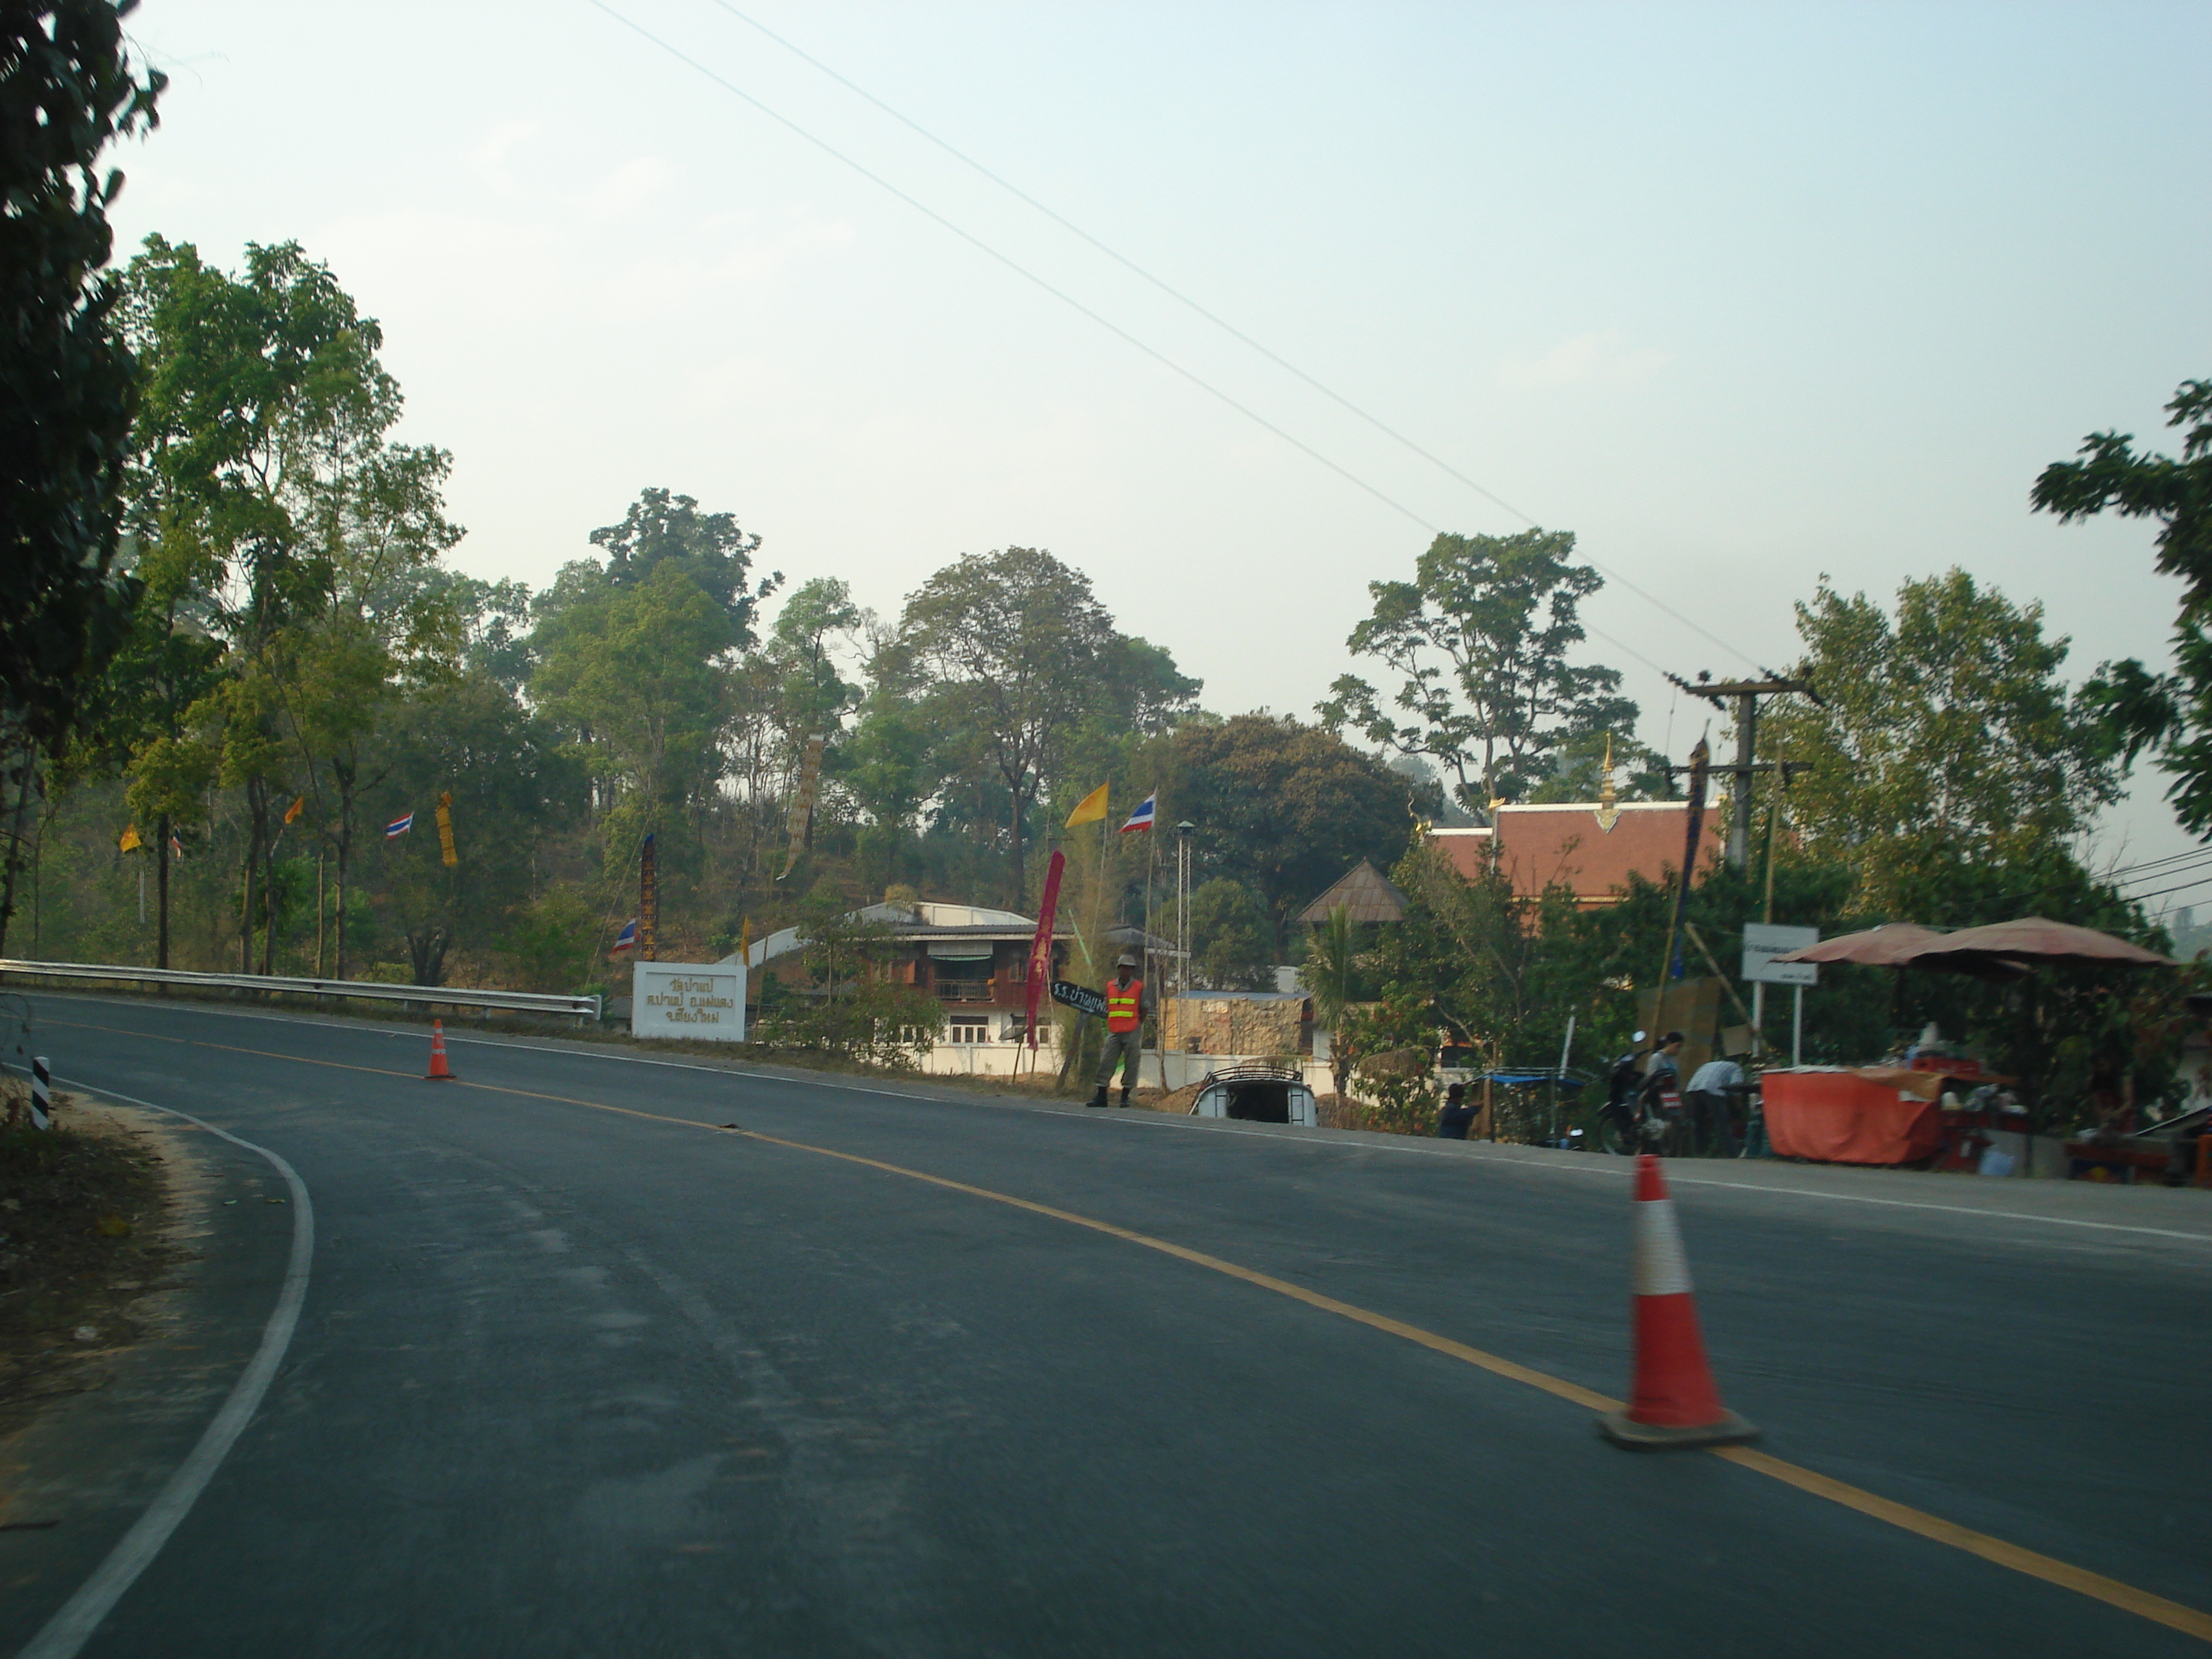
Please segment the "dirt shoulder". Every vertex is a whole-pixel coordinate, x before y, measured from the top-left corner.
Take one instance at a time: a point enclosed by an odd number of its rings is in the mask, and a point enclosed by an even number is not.
[[[188,1255],[175,1237],[176,1181],[185,1176],[170,1138],[152,1115],[58,1095],[54,1129],[0,1128],[0,1437],[21,1428],[46,1405],[100,1384],[104,1360],[144,1339],[152,1316],[148,1299],[169,1286]]]

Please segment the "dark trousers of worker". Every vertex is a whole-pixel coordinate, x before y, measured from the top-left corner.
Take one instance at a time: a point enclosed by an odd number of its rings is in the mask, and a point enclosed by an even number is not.
[[[1137,1085],[1141,1062],[1141,1027],[1126,1031],[1109,1031],[1095,1082],[1102,1091],[1111,1084],[1117,1064],[1126,1064],[1122,1086],[1125,1094]]]
[[[1705,1146],[1711,1151],[1733,1155],[1741,1145],[1732,1121],[1726,1096],[1713,1091],[1696,1091],[1683,1094],[1682,1103],[1692,1123],[1698,1126]]]

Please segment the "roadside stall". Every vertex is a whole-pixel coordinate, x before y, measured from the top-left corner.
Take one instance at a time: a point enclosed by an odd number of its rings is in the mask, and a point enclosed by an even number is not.
[[[2185,1000],[2194,1023],[2184,1041],[2180,1075],[2187,1091],[2175,1112],[2162,1121],[2139,1127],[2132,1121],[2107,1123],[2097,1130],[2069,1140],[2065,1146],[2070,1178],[2127,1184],[2149,1182],[2212,1188],[2212,994],[2197,994]]]
[[[1900,1065],[1768,1070],[1762,1078],[1763,1109],[1769,1140],[1776,1155],[1823,1162],[2008,1170],[2012,1160],[2002,1153],[1984,1161],[1994,1133],[2026,1134],[2026,1112],[2005,1089],[2016,1079],[1984,1072],[1977,1059],[1941,1052],[1923,1039]],[[2043,963],[2071,962],[2126,967],[2172,965],[2168,958],[2097,931],[2033,917],[1947,933],[1905,922],[1845,935],[1775,958],[1778,962],[1832,962],[1960,974],[1999,981],[2027,977]]]

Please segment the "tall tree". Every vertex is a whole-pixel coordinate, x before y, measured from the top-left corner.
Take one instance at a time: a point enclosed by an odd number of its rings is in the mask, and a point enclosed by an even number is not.
[[[731,675],[723,659],[729,634],[726,612],[681,565],[667,562],[635,586],[606,590],[564,609],[538,630],[540,660],[532,682],[532,696],[546,715],[574,734],[574,750],[603,786],[603,800],[623,817],[624,840],[657,828],[664,808],[683,808],[703,800],[720,773],[720,734],[730,713]]]
[[[2167,792],[2184,825],[2200,836],[2212,835],[2212,380],[2185,381],[2166,407],[2170,426],[2185,429],[2180,459],[2133,449],[2133,435],[2107,431],[2085,438],[2079,461],[2053,463],[2039,477],[2031,492],[2032,507],[2069,523],[2106,512],[2158,520],[2156,566],[2185,583],[2174,636],[2175,668],[2172,673],[2153,673],[2135,658],[2104,665],[2086,690],[2093,705],[2103,709],[2121,737],[2130,762],[2148,748],[2173,780]]]
[[[931,717],[943,728],[967,735],[977,761],[988,768],[1006,793],[1012,903],[1019,908],[1026,896],[1026,820],[1036,802],[1059,778],[1070,743],[1101,696],[1109,695],[1104,665],[1126,672],[1118,635],[1086,578],[1042,550],[1012,546],[986,555],[969,555],[932,575],[907,601],[897,636],[896,654],[902,671],[922,687]]]
[[[1568,654],[1586,638],[1578,619],[1579,603],[1603,586],[1595,568],[1572,564],[1573,534],[1533,530],[1509,537],[1439,535],[1419,560],[1413,580],[1371,582],[1373,611],[1348,637],[1352,650],[1380,659],[1401,680],[1389,698],[1357,675],[1340,677],[1317,712],[1330,730],[1353,725],[1376,744],[1435,758],[1454,774],[1462,801],[1487,816],[1492,799],[1519,799],[1556,771],[1563,744],[1611,732],[1628,737],[1638,715],[1635,703],[1617,695],[1621,676],[1610,667],[1570,665]]]
[[[1813,603],[1797,605],[1797,628],[1807,651],[1793,673],[1819,689],[1821,703],[1790,696],[1771,703],[1766,720],[1776,752],[1811,763],[1810,773],[1790,787],[1790,817],[1812,850],[1857,867],[1863,903],[1885,911],[1928,869],[1949,861],[2028,859],[2086,827],[2095,810],[2118,799],[2120,781],[2111,738],[2094,708],[2068,690],[2061,675],[2069,641],[2045,636],[2040,605],[2018,605],[1957,568],[1899,586],[1893,617],[1863,594],[1845,597],[1823,581]]]
[[[1191,723],[1177,727],[1172,744],[1184,781],[1176,811],[1196,823],[1195,853],[1204,869],[1244,882],[1261,896],[1279,942],[1286,920],[1364,857],[1387,868],[1402,854],[1417,817],[1431,814],[1434,788],[1403,776],[1327,731],[1260,712],[1239,715],[1218,724]]]
[[[457,865],[445,865],[441,836],[421,832],[384,842],[376,849],[375,872],[406,945],[415,983],[444,983],[451,951],[461,951],[483,966],[512,927],[525,931],[533,860],[546,838],[566,826],[580,791],[574,784],[574,763],[557,754],[557,734],[489,674],[475,670],[424,686],[408,696],[386,743],[392,768],[380,796],[392,817],[410,810],[424,813],[417,830],[431,829],[437,805],[449,797]]]
[[[294,243],[247,246],[244,271],[234,276],[204,262],[194,247],[153,236],[131,267],[130,327],[147,372],[131,483],[133,515],[152,536],[198,560],[196,580],[234,690],[215,706],[235,728],[224,739],[228,776],[244,787],[248,811],[243,876],[250,938],[252,894],[271,891],[275,842],[267,745],[281,735],[293,744],[338,868],[337,972],[347,968],[347,888],[356,811],[367,786],[365,748],[402,673],[447,663],[460,646],[453,593],[425,574],[463,533],[444,516],[442,490],[452,461],[446,451],[390,441],[404,400],[379,357],[383,336],[327,268]],[[248,684],[269,687],[270,696],[242,694]]]
[[[641,585],[662,564],[672,563],[686,574],[724,611],[728,622],[727,648],[742,650],[754,644],[757,604],[781,583],[781,573],[774,573],[749,589],[749,570],[762,538],[742,530],[730,512],[701,514],[696,498],[673,495],[665,488],[647,488],[629,508],[622,523],[592,531],[589,541],[607,553],[605,581],[617,588]]]
[[[76,716],[81,693],[124,641],[132,586],[115,570],[123,475],[136,399],[135,368],[115,318],[121,285],[105,271],[113,246],[106,210],[123,185],[120,173],[97,173],[100,154],[118,137],[154,124],[163,76],[141,73],[127,54],[121,23],[136,0],[19,0],[0,13],[0,772],[15,796],[6,805],[4,875],[0,875],[0,951],[13,910],[26,811],[40,784],[42,760],[59,751]]]

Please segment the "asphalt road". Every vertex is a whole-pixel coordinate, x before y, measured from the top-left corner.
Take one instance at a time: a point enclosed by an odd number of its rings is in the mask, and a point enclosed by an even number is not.
[[[1386,1655],[2153,1655],[2203,1652],[2205,1642],[2136,1611],[1836,1502],[1759,1468],[1704,1454],[1632,1455],[1601,1441],[1587,1407],[1259,1283],[1070,1218],[1139,1234],[1612,1396],[1627,1385],[1629,1194],[1625,1162],[964,1100],[947,1090],[739,1073],[492,1041],[453,1042],[459,1085],[422,1083],[422,1033],[90,998],[40,997],[39,1034],[58,1073],[87,1085],[191,1113],[288,1159],[312,1197],[315,1245],[302,1315],[265,1399],[187,1516],[82,1650],[88,1656]],[[1782,1465],[2112,1581],[2123,1594],[2212,1611],[2212,1195],[1740,1165],[1676,1165],[1676,1197],[1723,1390]],[[249,1355],[284,1281],[291,1211],[269,1165],[209,1137],[206,1176],[222,1189],[196,1340],[151,1354],[78,1427],[139,1471],[51,1529],[0,1532],[0,1652],[26,1643],[100,1562]]]

